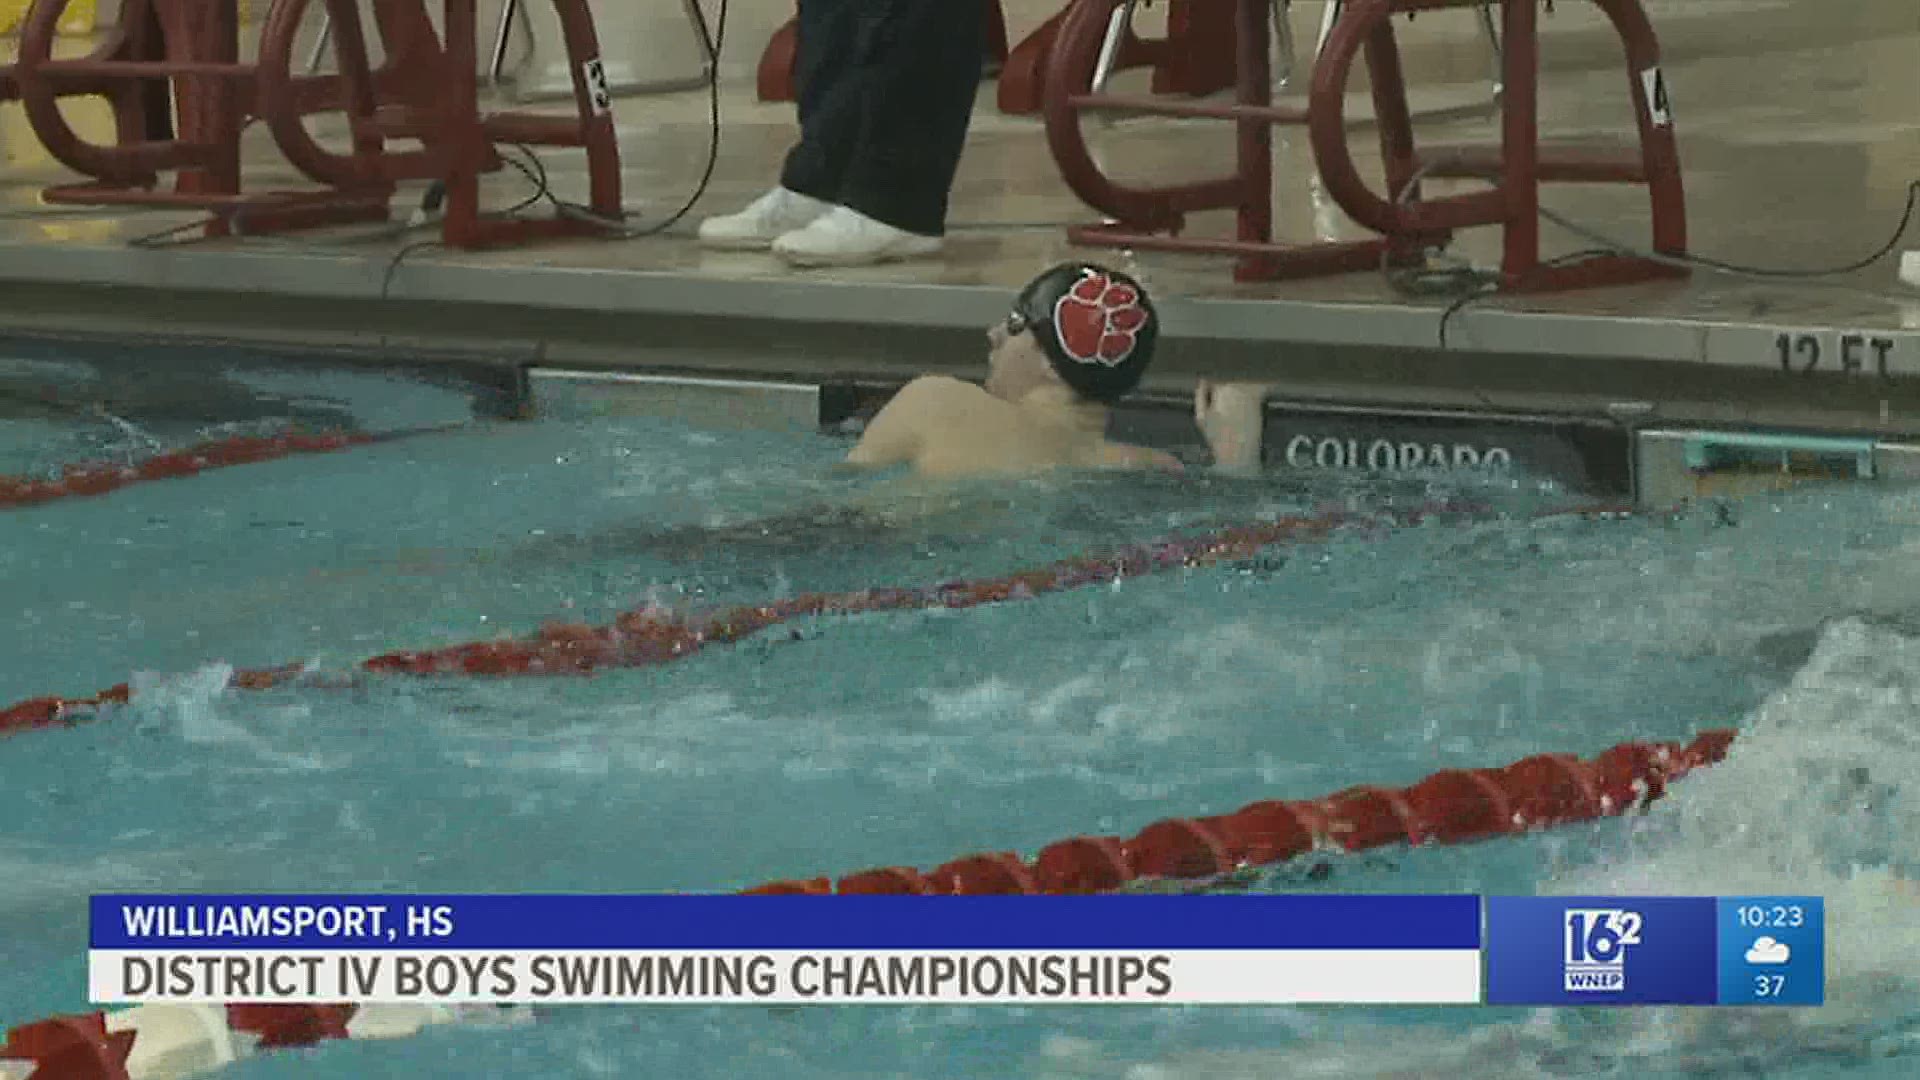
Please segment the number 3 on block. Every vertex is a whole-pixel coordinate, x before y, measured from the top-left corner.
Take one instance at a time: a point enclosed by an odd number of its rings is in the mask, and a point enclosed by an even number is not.
[[[1859,374],[1870,371],[1881,378],[1890,377],[1900,365],[1895,361],[1903,358],[1899,340],[1890,336],[1861,331],[1778,332],[1775,339],[1775,355],[1782,371],[1809,374],[1818,372]]]

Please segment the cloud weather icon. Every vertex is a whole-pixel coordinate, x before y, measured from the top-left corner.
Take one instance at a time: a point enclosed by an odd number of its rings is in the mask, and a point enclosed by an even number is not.
[[[1776,965],[1788,963],[1791,955],[1789,946],[1771,937],[1763,936],[1756,939],[1745,955],[1746,963],[1758,965]]]

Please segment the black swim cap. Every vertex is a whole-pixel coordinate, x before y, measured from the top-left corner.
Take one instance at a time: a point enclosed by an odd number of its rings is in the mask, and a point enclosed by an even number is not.
[[[1074,262],[1057,265],[1035,278],[1019,293],[1014,309],[1027,330],[1034,333],[1060,378],[1082,397],[1104,403],[1115,402],[1137,387],[1153,354],[1158,332],[1158,316],[1142,285],[1129,275],[1094,264]]]

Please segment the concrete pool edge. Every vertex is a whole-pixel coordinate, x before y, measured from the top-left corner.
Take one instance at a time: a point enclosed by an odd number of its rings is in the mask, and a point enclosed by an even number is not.
[[[34,288],[245,295],[248,305],[309,301],[405,308],[436,306],[527,309],[561,325],[582,318],[662,316],[846,324],[926,330],[975,330],[1003,314],[1007,291],[995,285],[949,284],[765,272],[727,273],[701,268],[654,270],[487,261],[484,256],[419,255],[398,265],[390,254],[280,241],[258,247],[228,245],[149,250],[113,245],[62,245],[0,240],[0,278],[11,292]],[[1811,317],[1588,313],[1551,310],[1521,298],[1501,298],[1452,313],[1439,301],[1422,304],[1355,300],[1165,296],[1161,303],[1170,337],[1192,340],[1632,359],[1718,368],[1780,370],[1774,343],[1781,333],[1827,335],[1856,330],[1891,341],[1892,378],[1920,378],[1920,292],[1899,311],[1842,325]]]
[[[580,309],[566,312],[514,302],[340,299],[251,290],[237,303],[231,272],[225,288],[198,288],[178,279],[165,288],[16,280],[0,312],[0,334],[202,342],[299,351],[329,349],[418,360],[456,356],[504,366],[543,365],[616,370],[678,370],[724,377],[742,373],[812,378],[851,373],[892,379],[928,371],[971,372],[983,361],[982,327],[1004,314],[1005,298],[997,289],[900,285],[893,290],[936,316],[925,320],[896,308],[891,322],[850,321],[818,309],[774,317],[763,305],[712,316],[660,301],[655,312]],[[1546,332],[1553,319],[1532,314],[1483,312],[1534,328],[1470,350],[1407,345],[1315,343],[1311,324],[1292,336],[1276,335],[1277,322],[1243,335],[1225,315],[1200,334],[1169,330],[1146,387],[1185,391],[1196,377],[1282,383],[1299,396],[1382,405],[1476,408],[1599,415],[1618,402],[1651,402],[1669,421],[1770,422],[1811,415],[1820,426],[1920,433],[1920,379],[1783,372],[1759,325],[1729,326],[1724,332],[1748,335],[1747,359],[1769,357],[1765,363],[1716,366],[1662,354],[1688,353],[1712,331],[1707,325],[1614,320],[1643,345],[1671,345],[1608,356],[1590,339],[1581,354],[1523,349],[1524,338]],[[1349,305],[1308,305],[1297,308],[1345,324],[1420,325],[1438,312]],[[1171,308],[1279,319],[1292,309],[1282,302],[1176,300]],[[729,287],[703,280],[693,292]],[[760,282],[733,282],[749,296]]]
[[[9,290],[14,303],[0,313],[0,338],[164,362],[191,379],[196,350],[211,347],[276,363],[381,369],[484,386],[497,402],[475,415],[503,419],[541,413],[541,387],[576,386],[573,414],[701,416],[718,426],[794,426],[847,433],[907,379],[931,369],[974,375],[984,346],[979,327],[1001,313],[1005,297],[986,288],[899,286],[892,289],[944,314],[930,321],[844,322],[816,309],[806,319],[690,314],[656,297],[657,314],[587,311],[557,322],[551,309],[508,303],[366,301],[307,297],[186,288],[163,289],[34,283]],[[1896,451],[1898,440],[1920,438],[1920,380],[1792,376],[1630,356],[1605,358],[1375,346],[1302,346],[1274,339],[1236,338],[1217,324],[1208,336],[1167,337],[1162,358],[1136,401],[1116,418],[1115,435],[1205,458],[1190,416],[1193,373],[1277,383],[1265,412],[1270,467],[1396,473],[1472,469],[1494,461],[1587,495],[1628,498],[1640,491],[1639,431],[1773,433],[1810,439],[1865,438]],[[1260,302],[1194,301],[1244,313]],[[1672,326],[1669,331],[1697,335],[1701,328]]]

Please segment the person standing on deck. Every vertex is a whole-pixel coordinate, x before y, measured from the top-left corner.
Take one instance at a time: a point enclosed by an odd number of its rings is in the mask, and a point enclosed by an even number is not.
[[[738,213],[706,219],[698,230],[702,244],[732,250],[768,250],[796,266],[861,265],[934,255],[942,249],[948,202],[984,65],[986,22],[979,0],[799,0],[796,77],[800,139],[787,156],[779,185]]]

